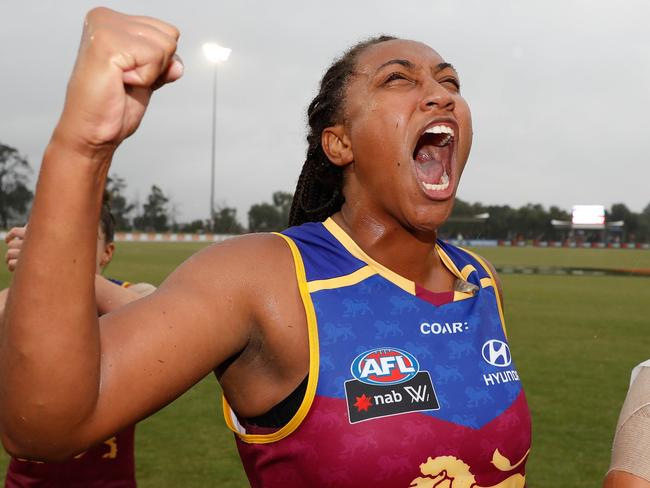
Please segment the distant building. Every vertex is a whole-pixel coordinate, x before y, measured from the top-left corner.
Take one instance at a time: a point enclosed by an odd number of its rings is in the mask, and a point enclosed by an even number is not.
[[[553,227],[559,230],[565,230],[565,236],[566,240],[577,242],[602,242],[604,243],[622,240],[624,229],[624,221],[606,221],[605,205],[574,205],[572,208],[572,221],[550,220]]]

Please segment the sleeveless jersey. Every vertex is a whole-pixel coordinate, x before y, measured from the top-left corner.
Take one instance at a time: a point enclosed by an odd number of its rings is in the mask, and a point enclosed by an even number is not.
[[[5,482],[5,488],[136,488],[135,472],[134,447],[135,426],[130,426],[104,442],[95,446],[67,461],[62,463],[46,463],[12,458],[9,465]],[[128,288],[129,283],[113,279],[109,281]]]
[[[481,487],[520,488],[525,487],[525,465],[531,442],[530,417],[524,393],[507,343],[503,315],[493,275],[479,257],[438,240],[435,249],[443,263],[461,284],[446,301],[370,259],[331,218],[322,223],[310,223],[288,229],[281,234],[293,252],[298,283],[308,319],[310,358],[308,389],[297,413],[282,429],[258,428],[237,417],[223,398],[226,422],[235,433],[242,462],[253,487],[420,487],[476,488]]]

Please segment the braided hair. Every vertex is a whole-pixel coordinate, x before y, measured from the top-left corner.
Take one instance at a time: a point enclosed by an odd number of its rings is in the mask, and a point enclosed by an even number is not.
[[[295,191],[289,217],[289,226],[298,225],[307,222],[320,222],[340,210],[344,201],[343,190],[343,168],[332,164],[321,147],[321,135],[323,130],[336,124],[342,122],[347,84],[355,69],[358,56],[367,48],[379,43],[397,39],[391,36],[381,35],[358,43],[350,48],[330,66],[321,80],[319,92],[309,105],[307,112],[309,131],[307,137],[308,146],[305,161]]]

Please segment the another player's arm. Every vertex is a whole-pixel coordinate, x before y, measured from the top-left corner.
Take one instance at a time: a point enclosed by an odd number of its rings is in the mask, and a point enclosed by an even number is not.
[[[100,275],[96,275],[95,280],[95,291],[97,307],[97,311],[101,315],[108,313],[135,300],[142,298],[154,292],[156,289],[153,285],[146,283],[139,283],[125,287],[112,282]]]
[[[610,469],[605,478],[603,488],[650,488],[650,464],[647,459],[650,451],[650,407],[648,394],[650,393],[650,369],[642,366],[631,383],[619,416],[612,445],[612,452]]]
[[[650,481],[644,479],[633,474],[624,471],[612,470],[607,475],[604,481],[603,488],[650,488]]]
[[[0,324],[2,321],[3,317],[9,289],[7,287],[6,289],[0,290]]]

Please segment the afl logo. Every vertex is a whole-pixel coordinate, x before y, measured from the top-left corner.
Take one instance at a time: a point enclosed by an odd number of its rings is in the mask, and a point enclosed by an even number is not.
[[[352,375],[357,379],[364,383],[374,385],[388,385],[402,383],[411,379],[416,376],[419,370],[419,365],[415,357],[411,354],[405,351],[394,348],[386,348],[384,349],[374,349],[361,354],[355,358],[351,366]]]
[[[506,343],[499,340],[494,339],[486,342],[485,343],[482,348],[482,355],[485,361],[494,366],[503,367],[509,366],[511,363],[511,356],[509,347]]]

